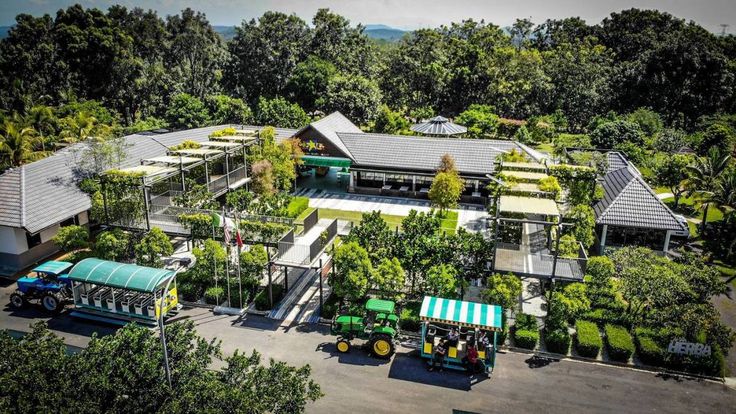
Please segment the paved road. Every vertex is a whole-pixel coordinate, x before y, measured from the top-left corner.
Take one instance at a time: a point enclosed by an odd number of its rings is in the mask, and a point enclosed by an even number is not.
[[[428,373],[418,358],[412,355],[410,349],[402,348],[392,361],[380,361],[369,357],[359,349],[354,349],[350,354],[340,355],[335,350],[332,337],[323,329],[310,325],[279,327],[280,322],[258,317],[248,317],[240,323],[234,323],[235,317],[214,315],[203,309],[184,310],[180,316],[194,321],[200,334],[208,338],[217,337],[223,340],[223,350],[227,355],[237,348],[244,350],[257,349],[266,356],[297,364],[309,363],[326,396],[310,406],[308,412],[361,412],[380,413],[387,412],[453,413],[457,410],[482,413],[491,412],[624,412],[711,413],[732,412],[736,404],[736,392],[718,383],[661,377],[651,373],[571,361],[552,361],[535,359],[525,354],[507,353],[499,356],[499,364],[491,379],[474,380],[455,372]],[[50,327],[65,338],[69,345],[85,346],[91,333],[108,334],[114,330],[107,326],[74,320],[64,314],[49,320]],[[46,318],[37,308],[13,313],[6,306],[11,288],[2,288],[0,294],[0,327],[27,332],[29,323]]]

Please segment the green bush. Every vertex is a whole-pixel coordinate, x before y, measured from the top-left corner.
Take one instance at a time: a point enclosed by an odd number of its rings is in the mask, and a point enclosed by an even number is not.
[[[320,314],[321,318],[329,319],[333,318],[337,312],[339,307],[340,299],[337,295],[331,294],[324,302]]]
[[[566,328],[562,328],[564,329],[560,329],[549,331],[545,331],[545,341],[548,352],[552,352],[566,355],[569,351],[571,339],[569,334]]]
[[[652,330],[644,328],[635,328],[636,352],[639,357],[644,363],[652,365],[661,365],[665,362],[666,352],[655,339],[654,333]]]
[[[258,293],[255,298],[255,306],[257,310],[262,311],[272,309],[269,305],[269,292],[268,287],[266,287]],[[273,302],[275,306],[282,298],[284,293],[282,285],[273,284],[272,286],[273,298]]]
[[[601,327],[607,324],[625,325],[622,312],[616,312],[612,310],[603,308],[597,308],[583,314],[580,318],[581,319],[594,322]]]
[[[539,332],[535,330],[515,329],[514,332],[514,336],[515,346],[526,349],[533,349],[535,348],[539,338]]]
[[[526,314],[520,313],[516,316],[515,323],[515,328],[519,330],[534,330],[534,331],[538,330],[538,324],[535,316]]]
[[[580,355],[585,357],[596,358],[598,355],[602,346],[602,341],[598,327],[595,323],[583,320],[578,320],[575,325],[576,329],[575,342],[576,350]]]
[[[199,299],[201,295],[201,288],[196,284],[187,282],[185,283],[177,283],[177,292],[180,298],[187,301],[195,301]]]
[[[624,327],[616,325],[606,324],[604,328],[606,343],[610,359],[627,363],[633,353],[635,348],[630,334]]]
[[[287,207],[287,216],[293,218],[297,217],[309,207],[309,199],[306,197],[297,196],[292,198]]]
[[[230,296],[231,300],[229,306],[236,308],[240,307],[240,291],[237,284],[237,278],[234,278],[231,282],[231,288]],[[250,298],[250,294],[246,286],[242,286],[242,301],[243,307],[246,307]]]
[[[420,322],[419,315],[421,306],[421,302],[410,302],[405,305],[401,311],[400,315],[400,319],[399,323],[402,330],[415,332],[420,330]]]
[[[205,290],[204,294],[206,303],[212,304],[219,305],[218,300],[223,302],[224,298],[224,290],[221,286],[215,287],[214,286]]]

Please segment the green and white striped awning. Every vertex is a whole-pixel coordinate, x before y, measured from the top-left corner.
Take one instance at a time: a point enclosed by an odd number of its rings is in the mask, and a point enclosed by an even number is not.
[[[420,314],[421,320],[440,323],[444,323],[453,325],[498,331],[502,331],[502,309],[500,306],[464,301],[425,296],[422,303]]]

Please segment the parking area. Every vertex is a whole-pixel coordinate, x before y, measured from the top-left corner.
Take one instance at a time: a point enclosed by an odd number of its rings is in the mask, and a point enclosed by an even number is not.
[[[652,373],[572,361],[555,361],[519,353],[500,353],[498,359],[498,367],[491,378],[470,378],[457,372],[429,373],[410,347],[402,346],[391,361],[373,359],[357,347],[348,354],[338,354],[326,327],[312,324],[282,326],[281,322],[255,316],[247,316],[239,322],[234,316],[214,315],[207,309],[194,308],[183,310],[176,319],[193,321],[203,338],[221,338],[224,354],[231,354],[237,349],[248,351],[256,349],[267,358],[273,358],[297,365],[310,364],[315,379],[322,387],[325,397],[307,407],[309,412],[365,412],[380,413],[412,412],[435,413],[470,412],[612,412],[648,412],[663,410],[662,401],[667,401],[666,412],[729,412],[736,403],[736,392],[721,384],[704,381],[666,377]],[[70,318],[66,312],[52,319],[35,307],[13,312],[7,305],[13,287],[6,282],[0,291],[0,328],[23,332],[36,320],[47,320],[51,329],[63,337],[68,345],[84,347],[94,332],[103,335],[113,333],[116,328]]]

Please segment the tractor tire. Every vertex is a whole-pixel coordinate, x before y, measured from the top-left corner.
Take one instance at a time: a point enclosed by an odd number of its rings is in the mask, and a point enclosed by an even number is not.
[[[378,334],[372,336],[369,342],[369,348],[372,354],[377,357],[385,359],[390,359],[395,352],[396,348],[394,343],[391,337],[387,335],[382,334]]]
[[[336,343],[336,347],[339,353],[347,353],[350,351],[351,345],[349,341],[345,339],[341,338],[339,338]]]
[[[24,308],[27,303],[27,301],[24,296],[20,293],[19,292],[15,292],[10,295],[10,303],[12,307],[16,309],[20,309]]]
[[[43,295],[41,299],[41,303],[44,309],[49,312],[56,314],[60,313],[64,307],[63,299],[59,293],[52,292],[48,292]]]

